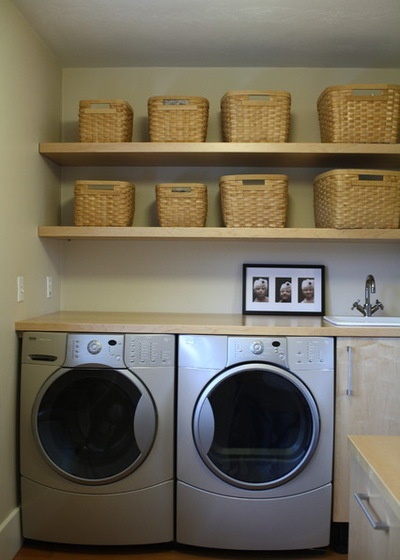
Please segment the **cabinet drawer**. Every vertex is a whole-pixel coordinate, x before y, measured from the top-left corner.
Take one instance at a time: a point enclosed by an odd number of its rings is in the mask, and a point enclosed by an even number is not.
[[[349,560],[374,560],[378,559],[393,560],[398,559],[398,554],[400,543],[400,521],[382,495],[378,487],[361,465],[356,456],[352,454],[351,461],[351,473],[350,512],[349,555]]]

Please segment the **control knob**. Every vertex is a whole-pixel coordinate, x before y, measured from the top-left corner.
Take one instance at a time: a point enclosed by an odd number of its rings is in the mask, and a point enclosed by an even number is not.
[[[88,343],[87,348],[89,353],[92,354],[98,354],[101,350],[102,346],[99,340],[92,340]]]
[[[253,342],[252,343],[250,347],[252,353],[257,355],[262,354],[264,349],[264,345],[262,341],[258,340],[257,340]]]

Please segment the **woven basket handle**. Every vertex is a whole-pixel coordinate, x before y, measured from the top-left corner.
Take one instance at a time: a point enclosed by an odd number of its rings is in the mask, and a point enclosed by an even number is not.
[[[116,188],[116,186],[111,184],[110,185],[98,184],[99,185],[93,184],[89,184],[91,185],[85,185],[87,191],[114,191]]]
[[[388,97],[388,93],[386,90],[366,87],[368,88],[356,88],[352,90],[351,99],[358,99],[361,97],[369,99],[373,102],[379,96],[379,100],[386,100]]]
[[[243,100],[242,104],[245,105],[249,106],[258,105],[265,105],[265,103],[275,104],[278,102],[277,101],[276,97],[266,94],[248,94],[247,99]]]
[[[261,179],[259,180],[253,180],[247,179],[249,180],[242,180],[241,183],[243,187],[248,188],[255,191],[261,191],[265,190],[265,187],[268,183],[269,182]]]
[[[357,179],[352,182],[352,186],[361,186],[359,185],[366,186],[380,184],[382,184],[384,180],[384,176],[382,175],[376,174],[359,174]]]
[[[184,110],[189,110],[191,111],[199,109],[196,104],[191,104],[189,99],[162,99],[162,105],[157,108],[160,110],[168,110],[172,111],[177,110],[181,111]]]
[[[100,102],[95,102],[89,107],[82,109],[86,113],[94,114],[99,113],[103,114],[106,113],[115,113],[117,112],[116,108],[111,106],[111,104],[105,101],[98,101]]]
[[[190,187],[184,187],[178,186],[180,187],[169,187],[171,188],[165,190],[164,192],[164,196],[169,197],[174,197],[185,198],[192,197],[196,196],[196,191]]]

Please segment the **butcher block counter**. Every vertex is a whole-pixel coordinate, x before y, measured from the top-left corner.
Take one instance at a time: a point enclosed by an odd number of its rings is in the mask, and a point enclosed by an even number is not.
[[[400,327],[336,327],[324,322],[322,317],[308,316],[286,316],[227,314],[148,313],[126,312],[60,311],[53,313],[17,321],[15,325],[16,331],[79,332],[142,333],[203,334],[273,336],[323,336],[400,337]]]

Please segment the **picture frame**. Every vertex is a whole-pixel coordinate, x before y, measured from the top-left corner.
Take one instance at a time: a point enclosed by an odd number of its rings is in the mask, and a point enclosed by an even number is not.
[[[324,315],[324,300],[325,296],[324,281],[325,267],[321,265],[280,265],[258,264],[243,264],[243,301],[242,310],[243,314],[304,315]]]

